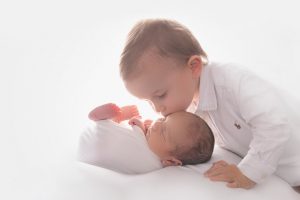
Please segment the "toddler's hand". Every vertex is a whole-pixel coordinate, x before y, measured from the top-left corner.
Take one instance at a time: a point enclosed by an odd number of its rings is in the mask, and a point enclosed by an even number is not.
[[[222,160],[221,161],[215,162],[211,168],[204,173],[204,175],[210,179],[212,181],[220,181],[227,182],[227,186],[231,188],[240,188],[249,189],[255,186],[256,183],[251,180],[247,177],[239,170],[237,166],[233,164],[229,164]]]

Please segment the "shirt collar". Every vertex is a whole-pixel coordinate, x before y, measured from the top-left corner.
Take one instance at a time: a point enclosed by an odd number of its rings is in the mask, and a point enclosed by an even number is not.
[[[213,78],[211,73],[212,73],[210,65],[207,65],[202,68],[201,78],[200,76],[199,96],[197,102],[199,102],[197,108],[197,110],[202,111],[209,111],[216,110],[217,108],[217,100]]]

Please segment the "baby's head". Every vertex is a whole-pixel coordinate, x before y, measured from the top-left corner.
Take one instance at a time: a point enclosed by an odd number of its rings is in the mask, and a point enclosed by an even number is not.
[[[150,148],[161,160],[164,166],[176,165],[197,164],[202,163],[208,161],[211,157],[213,151],[214,145],[214,137],[211,130],[204,120],[194,114],[184,111],[173,113],[164,118],[161,118],[154,122],[148,130],[146,134],[147,141]]]
[[[206,54],[202,49],[199,43],[189,30],[184,26],[172,20],[154,19],[139,21],[128,34],[127,42],[121,56],[120,67],[120,73],[126,87],[130,93],[139,98],[148,100],[155,110],[165,116],[176,111],[184,110],[188,107],[195,96],[199,83],[199,79],[203,65],[207,64],[207,58]]]

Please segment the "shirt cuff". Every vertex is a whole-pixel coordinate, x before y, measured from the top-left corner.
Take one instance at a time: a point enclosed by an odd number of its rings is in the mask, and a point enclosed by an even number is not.
[[[262,182],[268,177],[276,171],[276,167],[273,166],[259,159],[259,155],[250,155],[248,154],[238,165],[238,167],[244,175],[248,177],[250,179],[258,184]]]

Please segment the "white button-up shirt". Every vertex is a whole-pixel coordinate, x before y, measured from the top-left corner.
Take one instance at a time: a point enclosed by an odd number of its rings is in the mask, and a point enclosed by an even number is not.
[[[223,64],[211,63],[203,68],[200,80],[199,95],[198,103],[190,106],[189,111],[193,112],[204,118],[213,130],[216,141],[218,145],[231,151],[237,154],[243,158],[238,166],[242,173],[258,184],[274,172],[288,182],[293,186],[300,185],[300,102],[290,102],[294,100],[280,92],[271,84],[261,79],[252,73],[233,64]]]

